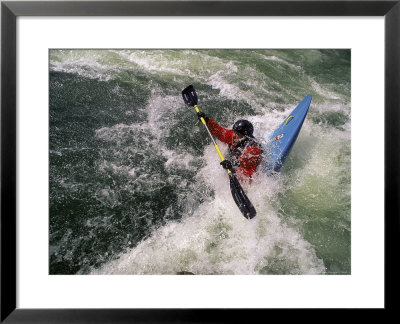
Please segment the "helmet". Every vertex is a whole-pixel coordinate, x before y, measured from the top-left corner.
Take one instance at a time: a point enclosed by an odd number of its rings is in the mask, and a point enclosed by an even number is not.
[[[248,136],[253,137],[253,133],[254,129],[252,123],[246,120],[237,120],[233,126],[233,130],[238,133]]]

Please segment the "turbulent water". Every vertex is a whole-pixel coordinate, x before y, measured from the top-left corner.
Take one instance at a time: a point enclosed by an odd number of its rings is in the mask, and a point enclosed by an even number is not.
[[[351,50],[51,50],[49,59],[50,167],[49,182],[50,206],[49,243],[50,274],[173,274],[184,272],[200,274],[351,274]],[[184,105],[180,91],[193,83],[199,98],[199,108],[225,127],[231,128],[236,119],[248,119],[254,124],[256,138],[263,142],[308,93],[313,97],[308,114],[298,138],[280,173],[270,176],[258,171],[252,184],[242,184],[257,211],[257,216],[250,221],[244,218],[232,199],[227,173],[219,165],[219,158],[202,124],[198,122],[194,109]],[[223,154],[228,157],[227,145],[218,142]]]

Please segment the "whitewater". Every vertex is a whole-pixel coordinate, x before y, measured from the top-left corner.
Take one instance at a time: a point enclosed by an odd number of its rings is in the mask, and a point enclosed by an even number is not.
[[[53,49],[49,53],[50,111],[50,224],[49,228],[50,274],[93,274],[172,275],[184,272],[199,275],[282,275],[351,274],[351,50],[216,50],[83,50]],[[232,199],[228,176],[219,164],[219,158],[203,126],[198,120],[193,109],[184,104],[180,91],[190,84],[195,86],[199,99],[199,108],[227,129],[238,119],[247,119],[253,123],[255,137],[262,143],[309,92],[313,97],[309,111],[299,136],[281,171],[271,176],[258,171],[251,184],[243,183],[244,189],[257,210],[257,216],[251,220],[245,219]],[[229,157],[227,145],[217,142],[224,156]]]

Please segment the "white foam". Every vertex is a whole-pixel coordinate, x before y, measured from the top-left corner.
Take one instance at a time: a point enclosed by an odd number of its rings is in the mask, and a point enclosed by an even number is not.
[[[180,222],[171,222],[155,231],[151,236],[132,249],[128,250],[120,255],[118,259],[106,264],[100,269],[93,271],[93,274],[174,274],[181,271],[188,271],[198,274],[256,274],[268,271],[268,266],[284,273],[303,274],[324,273],[325,269],[322,260],[318,259],[312,246],[304,240],[298,230],[289,227],[282,222],[270,202],[276,202],[276,196],[284,187],[282,177],[271,178],[261,175],[252,185],[243,185],[258,212],[256,218],[250,221],[243,217],[234,202],[230,193],[228,176],[218,163],[217,156],[212,145],[205,147],[204,155],[207,165],[199,172],[199,176],[214,190],[214,197],[203,202],[196,210],[192,216],[186,217]]]
[[[94,50],[53,50],[50,51],[50,70],[59,72],[63,72],[77,74],[81,76],[102,81],[108,81],[116,78],[123,68],[120,64],[112,64],[108,58],[107,60],[108,54],[107,56],[108,51],[104,51],[100,54]]]

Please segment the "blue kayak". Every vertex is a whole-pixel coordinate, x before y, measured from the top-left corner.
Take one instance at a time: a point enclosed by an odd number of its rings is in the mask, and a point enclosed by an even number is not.
[[[306,116],[311,102],[312,97],[309,93],[297,106],[274,132],[268,137],[267,141],[263,146],[264,155],[262,163],[263,171],[269,173],[274,171],[279,172],[284,162],[291,150],[297,138]]]

